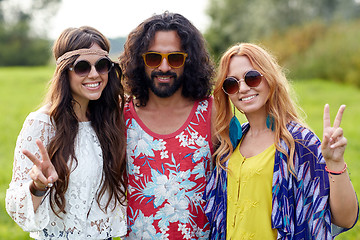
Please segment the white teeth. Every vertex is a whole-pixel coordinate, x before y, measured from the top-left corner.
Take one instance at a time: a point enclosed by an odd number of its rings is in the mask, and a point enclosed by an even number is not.
[[[247,101],[252,99],[256,96],[254,95],[249,97],[243,98],[242,97],[241,101]]]
[[[85,86],[90,88],[94,88],[100,85],[99,81],[98,83],[86,84],[85,85]]]

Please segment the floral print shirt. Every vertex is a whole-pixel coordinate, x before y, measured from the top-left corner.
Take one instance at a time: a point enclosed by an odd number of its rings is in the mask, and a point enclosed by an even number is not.
[[[147,128],[137,115],[132,102],[125,105],[125,119],[127,127],[127,134],[128,206],[127,210],[128,222],[128,235],[126,239],[209,239],[209,224],[203,209],[205,202],[202,198],[207,180],[212,169],[211,158],[212,153],[211,134],[211,124],[210,126],[212,97],[201,101],[197,101],[183,126],[173,133],[166,135],[158,135]]]

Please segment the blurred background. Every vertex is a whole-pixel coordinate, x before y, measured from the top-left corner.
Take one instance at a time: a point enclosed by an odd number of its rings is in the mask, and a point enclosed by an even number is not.
[[[195,0],[171,1],[161,0],[145,1],[104,0],[100,1],[90,0],[0,0],[0,167],[0,239],[29,239],[28,234],[18,227],[6,213],[4,199],[12,173],[13,153],[17,136],[27,115],[38,108],[42,101],[55,67],[51,52],[53,41],[66,27],[92,26],[104,33],[111,40],[111,56],[115,61],[122,51],[128,33],[145,19],[156,13],[161,13],[166,10],[183,14],[203,33],[208,43],[208,47],[216,64],[221,55],[230,45],[240,42],[253,42],[261,45],[273,53],[284,68],[293,86],[293,95],[301,107],[303,116],[309,125],[321,139],[322,133],[322,117],[324,103],[330,103],[332,120],[341,104],[347,105],[342,124],[348,143],[345,155],[353,184],[359,197],[360,189],[360,129],[357,124],[360,120],[360,49],[359,45],[360,33],[360,0]],[[358,223],[353,229],[335,239],[360,239],[360,224]]]

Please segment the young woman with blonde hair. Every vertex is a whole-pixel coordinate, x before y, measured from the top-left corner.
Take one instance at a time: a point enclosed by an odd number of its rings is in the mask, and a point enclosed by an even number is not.
[[[323,143],[301,120],[297,112],[298,108],[289,95],[290,87],[284,73],[273,57],[263,48],[255,44],[243,43],[230,47],[221,58],[214,94],[215,104],[217,111],[215,126],[220,139],[220,145],[214,155],[217,165],[207,186],[204,198],[208,201],[205,210],[211,225],[211,239],[331,239],[341,232],[351,227],[356,223],[358,214],[358,205],[356,194],[350,181],[344,157],[344,153],[347,142],[340,125],[345,106],[340,107],[332,127],[330,123],[329,106],[325,105]],[[247,117],[248,122],[240,125],[232,110],[231,104]]]

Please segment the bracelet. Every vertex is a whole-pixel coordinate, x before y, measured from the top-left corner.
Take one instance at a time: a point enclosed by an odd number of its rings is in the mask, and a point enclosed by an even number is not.
[[[346,162],[344,168],[340,171],[335,172],[337,171],[332,171],[327,168],[327,166],[325,166],[325,170],[329,173],[333,175],[339,175],[345,172],[347,168],[347,165]]]
[[[34,182],[34,180],[30,185],[29,189],[31,194],[38,197],[41,197],[45,195],[48,189],[48,187],[45,187],[45,189],[41,189],[37,188]]]

